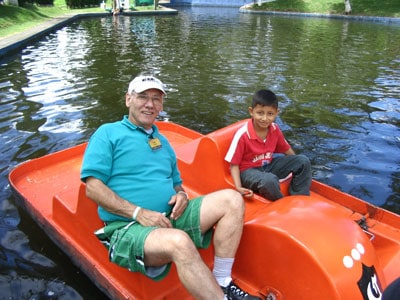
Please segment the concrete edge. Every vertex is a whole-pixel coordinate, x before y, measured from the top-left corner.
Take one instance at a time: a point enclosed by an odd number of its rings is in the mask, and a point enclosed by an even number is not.
[[[24,32],[15,34],[4,38],[0,38],[0,62],[5,59],[10,55],[14,54],[30,44],[44,36],[65,26],[68,24],[80,19],[96,17],[113,17],[111,13],[107,12],[100,12],[98,13],[85,13],[69,14],[55,18],[40,24],[36,27]],[[135,11],[125,11],[120,15],[173,15],[178,13],[178,10],[163,7],[163,10]]]
[[[98,13],[80,13],[61,16],[50,20],[41,24],[37,27],[22,33],[17,34],[3,38],[0,38],[0,62],[9,55],[16,53],[31,43],[39,39],[50,32],[57,30],[78,19],[94,17],[112,17],[112,14],[108,12],[100,12]],[[260,11],[252,10],[250,5],[246,5],[239,8],[240,13],[271,15],[277,15],[299,17],[312,17],[338,19],[344,19],[358,21],[362,21],[382,23],[389,23],[400,24],[400,18],[388,17],[372,17],[364,16],[342,15],[311,13],[267,11]],[[126,11],[121,14],[123,15],[168,15],[177,14],[178,11],[172,8],[162,6],[162,10],[136,11]]]

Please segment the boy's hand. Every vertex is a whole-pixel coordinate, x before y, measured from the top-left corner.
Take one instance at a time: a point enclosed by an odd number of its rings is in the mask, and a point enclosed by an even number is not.
[[[253,195],[254,194],[252,190],[245,188],[241,187],[237,189],[241,194],[242,196],[247,198],[251,198]]]

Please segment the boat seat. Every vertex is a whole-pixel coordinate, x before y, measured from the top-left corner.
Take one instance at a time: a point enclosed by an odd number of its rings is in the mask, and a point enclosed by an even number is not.
[[[78,247],[81,255],[86,258],[91,256],[90,265],[85,266],[90,269],[97,281],[101,281],[101,286],[109,286],[108,278],[119,278],[119,282],[122,283],[119,290],[119,294],[111,294],[111,299],[130,299],[130,295],[136,295],[138,299],[148,300],[155,299],[175,299],[168,296],[171,295],[180,295],[180,299],[191,299],[189,294],[180,282],[177,273],[175,265],[172,265],[171,270],[167,277],[161,281],[154,281],[147,277],[139,273],[134,273],[109,261],[107,249],[100,242],[93,232],[105,225],[99,218],[97,212],[97,204],[86,196],[85,183],[81,183],[75,187],[59,193],[53,197],[53,218],[56,226],[60,228],[63,232],[61,239],[65,241],[61,248],[69,248],[73,253]],[[210,268],[213,260],[213,246],[208,249],[203,249],[199,252]],[[76,256],[75,262],[78,266],[85,260]],[[129,292],[125,287],[132,286]],[[134,282],[134,286],[130,285]]]
[[[97,241],[97,239],[92,232],[104,225],[103,223],[99,218],[97,212],[97,204],[93,201],[86,197],[85,184],[81,183],[76,186],[74,186],[57,194],[53,198],[53,215],[54,221],[58,223],[64,230],[69,231],[69,234],[74,234],[75,236],[82,237],[81,243],[85,243]],[[88,241],[88,236],[92,237]]]

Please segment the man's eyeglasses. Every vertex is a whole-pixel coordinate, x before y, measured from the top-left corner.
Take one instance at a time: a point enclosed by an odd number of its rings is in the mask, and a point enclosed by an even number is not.
[[[163,103],[163,97],[150,97],[149,95],[137,93],[133,93],[135,94],[137,99],[144,104],[145,103],[146,103],[150,100],[152,101],[155,106],[161,106]]]

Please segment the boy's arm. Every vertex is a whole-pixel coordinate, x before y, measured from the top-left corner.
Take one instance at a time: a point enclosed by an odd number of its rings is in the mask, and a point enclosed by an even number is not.
[[[240,192],[244,197],[252,197],[253,195],[253,191],[249,189],[242,187],[240,176],[240,172],[239,167],[238,165],[231,164],[230,166],[230,170],[231,174],[236,190]]]
[[[295,153],[293,149],[292,148],[288,148],[290,149],[286,151],[285,154],[288,155],[295,155]]]

